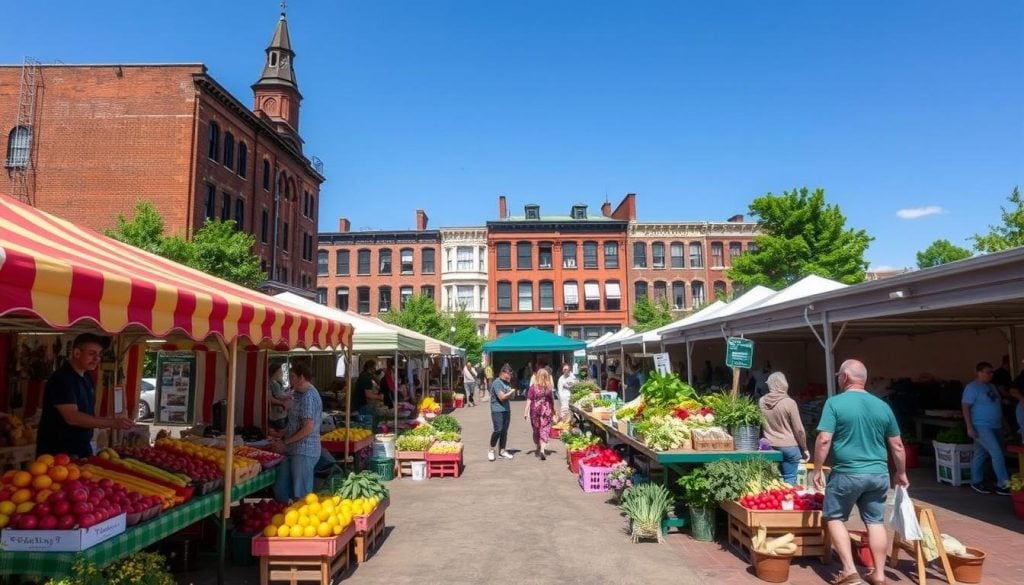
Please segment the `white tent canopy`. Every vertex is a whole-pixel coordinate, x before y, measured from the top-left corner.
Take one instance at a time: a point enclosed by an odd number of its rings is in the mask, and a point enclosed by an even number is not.
[[[415,331],[407,329],[397,325],[391,324],[377,318],[368,318],[373,322],[381,326],[398,332],[403,335],[423,341],[424,345],[424,352],[430,355],[464,355],[464,350]]]
[[[595,344],[591,349],[595,351],[608,352],[608,351],[617,350],[620,348],[620,341],[635,334],[635,332],[632,328],[626,327],[610,335],[600,344],[595,343]]]
[[[591,350],[601,346],[604,342],[614,334],[614,332],[607,332],[599,337],[587,343],[587,350]]]
[[[400,332],[368,319],[352,313],[325,306],[291,293],[285,292],[274,296],[280,301],[329,319],[352,325],[354,330],[352,351],[356,354],[373,354],[377,352],[389,352],[398,351],[423,353],[425,348],[423,340]]]

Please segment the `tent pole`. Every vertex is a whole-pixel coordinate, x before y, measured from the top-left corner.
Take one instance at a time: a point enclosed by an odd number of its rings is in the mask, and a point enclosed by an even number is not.
[[[625,402],[626,381],[625,372],[625,354],[624,347],[620,344],[620,361],[618,371],[619,369],[620,383],[620,394],[622,398],[623,402]]]
[[[832,339],[833,335],[831,321],[827,312],[822,314],[823,320],[823,334],[824,338],[822,343],[825,354],[826,382],[827,382],[828,397],[833,397],[836,393],[836,385],[835,368]]]
[[[227,391],[227,409],[225,427],[225,458],[224,481],[222,516],[219,529],[219,548],[218,581],[220,585],[224,584],[225,566],[226,538],[227,523],[230,517],[232,500],[231,495],[233,475],[233,449],[235,414],[235,400],[237,377],[237,361],[238,339],[237,337],[231,341],[229,348],[224,346],[223,340],[217,339],[218,343],[224,351],[228,360],[229,372]]]
[[[345,358],[348,363],[346,370],[346,395],[345,414],[346,437],[344,451],[343,465],[347,463],[350,452],[350,442],[349,435],[351,431],[351,403],[353,388],[353,370],[358,363],[358,356],[352,352],[351,359]]]
[[[693,386],[693,374],[692,361],[693,341],[688,340],[685,342],[686,346],[686,356],[687,378],[687,383],[691,386]]]
[[[393,399],[394,421],[394,425],[391,432],[397,436],[398,412],[398,396],[397,391],[399,376],[398,370],[399,360],[398,361],[399,355],[397,348],[395,349],[392,380],[393,386]]]

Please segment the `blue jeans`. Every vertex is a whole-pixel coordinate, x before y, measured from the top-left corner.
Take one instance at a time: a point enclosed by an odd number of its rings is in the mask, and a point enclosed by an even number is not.
[[[493,450],[496,446],[499,447],[499,452],[504,452],[506,447],[507,436],[511,418],[511,411],[492,411],[491,414],[493,431],[490,440],[490,448]]]
[[[783,458],[780,465],[780,469],[783,480],[788,484],[795,485],[798,469],[801,462],[802,452],[798,446],[788,446],[786,447],[775,447],[775,449],[781,452]]]
[[[847,521],[854,504],[857,505],[861,518],[865,524],[883,524],[886,499],[889,487],[889,474],[849,474],[832,472],[829,476],[826,486],[822,515],[825,520],[838,520]]]
[[[286,460],[277,466],[277,475],[274,487],[275,499],[279,502],[286,503],[303,497],[314,490],[314,469],[320,456],[309,456],[293,454],[287,456]]]
[[[983,483],[985,465],[990,459],[997,479],[997,485],[1002,487],[1008,485],[1009,479],[1004,458],[1002,442],[999,435],[1001,429],[981,427],[975,426],[977,437],[974,443],[974,451],[971,466],[971,482],[978,485]]]

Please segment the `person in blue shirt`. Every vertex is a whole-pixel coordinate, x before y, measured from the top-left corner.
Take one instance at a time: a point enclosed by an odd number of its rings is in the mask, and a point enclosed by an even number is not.
[[[303,362],[291,363],[289,370],[290,387],[295,395],[288,414],[287,425],[281,437],[271,444],[271,450],[286,455],[286,459],[278,468],[274,491],[276,500],[283,503],[289,503],[303,497],[314,490],[314,470],[321,457],[321,446],[319,428],[322,421],[322,402],[317,390],[310,381],[312,374],[311,366]]]
[[[974,451],[971,466],[971,486],[976,492],[988,494],[993,492],[983,482],[985,466],[990,459],[997,479],[996,492],[1001,495],[1009,495],[1009,477],[1006,467],[1001,436],[1001,432],[1006,426],[1003,415],[1000,395],[995,385],[991,382],[994,372],[993,366],[987,362],[979,362],[976,367],[976,379],[966,386],[962,395],[962,410],[968,435],[974,439]]]

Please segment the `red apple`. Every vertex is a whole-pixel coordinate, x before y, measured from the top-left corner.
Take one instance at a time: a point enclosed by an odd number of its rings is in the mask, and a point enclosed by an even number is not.
[[[58,528],[62,530],[70,530],[75,526],[76,522],[75,518],[71,514],[62,515],[58,521]]]
[[[39,518],[42,518],[51,515],[51,506],[46,503],[40,503],[35,506],[31,513]]]
[[[97,520],[95,515],[91,513],[87,513],[79,517],[79,525],[83,528],[88,528],[96,524]]]
[[[91,503],[85,502],[76,502],[72,508],[74,513],[80,517],[93,511],[94,507]]]
[[[52,511],[57,517],[62,516],[67,514],[71,512],[72,507],[70,503],[65,500],[60,500],[52,504]]]
[[[58,526],[58,518],[54,516],[50,515],[45,515],[47,516],[42,516],[38,522],[39,529],[44,530],[55,530]]]
[[[69,499],[74,502],[84,502],[88,500],[89,496],[88,492],[82,488],[78,487],[73,489],[69,493]]]
[[[19,520],[17,528],[21,530],[31,530],[36,529],[38,525],[38,521],[36,517],[30,514],[22,516]]]

